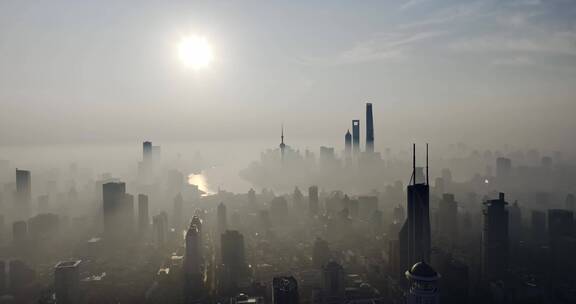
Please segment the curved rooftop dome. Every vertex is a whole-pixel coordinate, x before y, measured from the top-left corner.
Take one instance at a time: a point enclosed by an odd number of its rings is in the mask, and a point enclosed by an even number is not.
[[[411,267],[410,272],[411,275],[421,277],[436,277],[438,274],[431,266],[424,262],[418,262]]]

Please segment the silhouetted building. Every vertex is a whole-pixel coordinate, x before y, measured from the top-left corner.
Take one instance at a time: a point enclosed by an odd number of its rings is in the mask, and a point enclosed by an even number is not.
[[[530,229],[531,233],[531,240],[537,244],[541,244],[545,243],[547,235],[546,234],[546,213],[542,211],[538,210],[532,210],[531,215],[531,225]]]
[[[440,240],[451,249],[455,248],[458,237],[458,213],[457,202],[456,202],[453,194],[445,193],[439,203],[438,214],[438,232]]]
[[[138,197],[138,222],[139,230],[140,234],[144,235],[148,230],[149,224],[149,203],[148,196],[143,194],[139,194]]]
[[[407,187],[407,218],[399,234],[399,238],[401,265],[401,269],[406,269],[420,261],[430,261],[431,247],[431,238],[429,208],[429,191],[428,178],[426,178],[426,183],[416,183],[415,148],[415,144],[413,147],[413,163],[412,184]],[[428,172],[428,148],[427,146],[426,159],[426,168]]]
[[[574,260],[574,256],[576,253],[576,239],[574,236],[574,216],[572,212],[568,210],[556,209],[550,209],[548,212],[548,235],[550,252],[551,272],[555,275],[551,280],[558,281],[569,281],[573,279],[573,272],[576,271],[576,263]]]
[[[104,228],[104,235],[109,238],[116,239],[125,236],[131,232],[133,228],[133,196],[128,194],[125,192],[126,186],[124,182],[111,182],[103,184],[103,206]]]
[[[573,214],[570,210],[556,209],[548,209],[548,228],[549,240],[551,241],[555,238],[566,236],[571,236],[573,233]]]
[[[516,241],[517,243],[520,239],[522,230],[522,224],[521,209],[516,200],[509,208],[509,232],[510,240],[515,243],[513,247],[517,246],[515,245]]]
[[[48,241],[52,246],[52,240],[55,240],[58,236],[60,228],[60,220],[58,215],[50,213],[44,213],[36,215],[28,220],[28,236],[31,241],[37,244],[43,241]]]
[[[33,284],[36,277],[36,272],[32,269],[21,260],[11,260],[9,263],[9,272],[10,292],[17,294],[24,292],[31,284]]]
[[[186,249],[184,259],[184,271],[186,287],[185,289],[186,303],[192,303],[202,298],[203,294],[203,275],[202,270],[203,260],[201,234],[199,227],[192,222],[186,234]]]
[[[345,136],[345,157],[347,160],[351,157],[352,153],[352,136],[349,129],[346,133]]]
[[[302,193],[298,187],[295,187],[292,197],[292,199],[293,203],[292,208],[296,214],[301,214],[305,210],[304,201],[304,197]]]
[[[565,204],[565,208],[568,210],[573,212],[574,214],[576,211],[576,197],[573,195],[575,194],[568,194],[566,197]]]
[[[376,196],[359,196],[358,198],[359,216],[360,218],[365,219],[369,219],[372,214],[378,209],[378,197]]]
[[[343,303],[345,299],[345,275],[343,267],[339,264],[333,261],[332,261],[323,266],[322,277],[322,303],[329,304],[334,304]]]
[[[16,169],[16,191],[15,195],[16,203],[16,215],[18,219],[27,219],[30,214],[31,202],[31,175],[30,171]]]
[[[229,230],[221,235],[221,252],[223,268],[223,276],[222,280],[225,293],[234,293],[238,287],[241,279],[244,275],[246,266],[245,259],[245,255],[244,238],[242,234],[235,230]]]
[[[484,222],[482,234],[482,278],[486,281],[493,281],[503,278],[508,268],[509,248],[508,217],[508,211],[506,207],[507,203],[504,197],[504,193],[500,193],[498,199],[490,200],[484,202],[485,207],[483,211],[484,217]]]
[[[153,221],[154,239],[157,248],[163,248],[167,244],[168,240],[168,235],[169,231],[168,224],[168,216],[166,212],[161,212],[161,213],[153,217]]]
[[[353,120],[352,123],[352,136],[353,152],[356,156],[360,151],[360,121],[358,120]]]
[[[440,299],[438,285],[438,281],[440,276],[430,265],[425,262],[418,262],[412,266],[409,270],[404,273],[409,282],[409,290],[407,294],[406,303],[409,304],[440,304]]]
[[[79,288],[80,280],[79,267],[81,263],[80,259],[73,261],[63,261],[56,264],[54,274],[55,297],[58,304],[70,304],[79,303],[80,295],[80,286]]]
[[[372,103],[367,103],[366,106],[366,152],[370,152],[368,153],[374,152],[374,133],[373,118]]]
[[[283,222],[287,219],[288,213],[288,204],[286,200],[283,196],[279,196],[272,199],[270,203],[270,214],[271,218],[274,222],[281,223],[285,223]]]
[[[7,279],[6,262],[2,260],[0,260],[0,295],[2,295],[6,293],[7,289]]]
[[[309,207],[309,211],[311,215],[317,215],[319,211],[319,206],[318,187],[316,186],[312,186],[308,188]]]
[[[227,218],[227,211],[226,206],[222,201],[217,207],[217,216],[218,234],[222,234],[223,233],[228,229]]]
[[[511,175],[512,167],[512,163],[511,159],[502,157],[498,157],[496,161],[496,177],[501,181],[506,181]]]
[[[283,131],[284,129],[282,124],[281,133],[281,142],[279,146],[281,154],[281,158],[283,162],[284,160],[285,154],[285,150],[286,146],[284,142],[284,133]]]
[[[298,284],[294,277],[274,277],[272,285],[272,304],[299,304]]]
[[[314,266],[320,268],[324,266],[330,259],[330,250],[327,242],[324,240],[320,238],[316,238],[315,243],[314,241],[312,260]]]
[[[183,211],[183,198],[181,194],[180,193],[175,197],[174,201],[173,206],[172,227],[178,232],[182,231],[183,229],[182,223]]]
[[[144,141],[146,142],[143,142],[143,161],[145,162],[149,162],[152,160],[152,156],[153,150],[152,142],[148,141]]]
[[[12,236],[12,238],[14,246],[19,247],[21,250],[22,246],[26,245],[28,238],[28,226],[26,221],[17,221],[13,223]]]

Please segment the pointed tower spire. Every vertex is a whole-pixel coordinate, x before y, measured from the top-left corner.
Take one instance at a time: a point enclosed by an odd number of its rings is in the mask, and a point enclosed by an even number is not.
[[[429,173],[428,156],[428,143],[426,143],[426,185],[429,185]]]
[[[281,158],[283,162],[284,159],[285,147],[286,146],[284,142],[284,132],[283,123],[281,126],[281,142],[279,146],[281,154]]]
[[[413,143],[413,166],[412,177],[413,185],[417,184],[416,183],[416,172],[415,149],[415,143]]]

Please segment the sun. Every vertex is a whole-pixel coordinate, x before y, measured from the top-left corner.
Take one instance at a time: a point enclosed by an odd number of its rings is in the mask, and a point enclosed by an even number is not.
[[[190,68],[197,70],[209,67],[212,62],[214,58],[213,50],[209,42],[206,37],[195,35],[189,35],[191,36],[182,37],[178,44],[177,48],[178,52],[178,56],[181,62],[185,67]]]

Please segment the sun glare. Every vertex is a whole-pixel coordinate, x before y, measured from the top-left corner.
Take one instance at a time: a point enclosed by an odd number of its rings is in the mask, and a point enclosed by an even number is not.
[[[178,44],[178,55],[181,62],[185,67],[196,69],[200,69],[208,67],[214,59],[213,51],[211,46],[206,37],[194,35],[190,35],[182,38]]]

